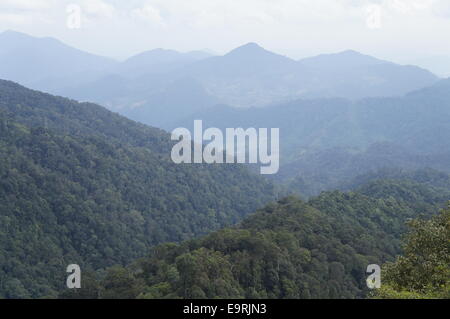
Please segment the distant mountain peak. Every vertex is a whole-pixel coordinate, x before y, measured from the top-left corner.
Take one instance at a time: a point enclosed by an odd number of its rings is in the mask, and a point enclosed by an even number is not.
[[[260,46],[256,43],[252,42],[245,44],[236,48],[228,53],[227,55],[232,55],[246,53],[252,53],[265,52],[269,52]]]
[[[24,33],[12,30],[6,30],[0,34],[0,39],[2,39],[2,46],[13,45],[27,44],[44,43],[53,43],[61,45],[67,46],[59,40],[55,38],[51,37],[38,37],[34,36]]]
[[[194,60],[198,60],[212,56],[208,53],[200,50],[191,51],[187,52],[180,52],[175,50],[169,49],[160,48],[157,48],[145,51],[144,51],[129,58],[126,60],[132,60],[138,58],[160,58],[172,60],[177,58],[182,59],[190,58]]]
[[[242,45],[241,48],[257,49],[264,49],[261,46],[254,42],[249,42],[249,43]]]
[[[158,53],[177,53],[177,54],[181,53],[175,50],[162,48],[157,48],[150,50],[144,52],[146,52],[151,53],[149,52]]]
[[[312,57],[307,58],[300,60],[300,64],[301,63],[308,66],[319,67],[330,69],[335,68],[348,68],[360,66],[374,65],[379,64],[390,63],[390,62],[381,60],[376,58],[369,55],[364,54],[354,50],[346,50],[336,53],[322,54]]]
[[[12,30],[5,30],[5,31],[0,33],[0,37],[5,38],[26,39],[35,38],[25,33],[24,33]]]
[[[144,51],[136,55],[145,54],[179,54],[181,53],[175,50],[162,48],[155,48],[150,50]]]
[[[349,49],[350,50],[346,50],[336,53],[336,55],[340,55],[357,56],[368,56],[364,54],[355,50]]]
[[[351,58],[358,59],[363,59],[367,61],[372,61],[372,62],[376,61],[381,62],[387,62],[366,54],[360,52],[355,50],[349,49],[350,50],[346,50],[333,54],[329,54],[334,56]]]
[[[0,34],[4,35],[7,34],[5,35],[10,34],[16,34],[25,35],[27,34],[23,33],[9,29],[7,30],[6,30],[0,33]]]
[[[288,64],[294,62],[294,60],[282,55],[267,50],[256,43],[250,42],[235,49],[226,54],[224,57],[229,58],[240,60],[255,60],[253,59],[261,60],[261,59],[267,62],[270,61],[275,63],[279,63]]]

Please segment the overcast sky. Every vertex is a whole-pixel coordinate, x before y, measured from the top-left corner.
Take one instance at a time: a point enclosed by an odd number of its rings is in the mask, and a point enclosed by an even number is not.
[[[400,62],[433,56],[450,56],[450,0],[214,0],[0,0],[0,31],[10,29],[27,33],[36,36],[48,36],[55,37],[68,44],[87,51],[117,58],[123,58],[141,51],[160,47],[186,51],[207,48],[222,54],[233,48],[248,42],[255,42],[268,49],[295,58],[350,49]],[[69,3],[81,7],[81,28],[71,29],[66,25],[70,15],[67,11]]]

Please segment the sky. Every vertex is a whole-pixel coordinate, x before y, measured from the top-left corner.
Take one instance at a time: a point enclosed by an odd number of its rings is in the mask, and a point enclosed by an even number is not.
[[[450,0],[125,0],[0,0],[0,31],[9,30],[21,31],[34,36],[50,36],[83,50],[101,55],[122,59],[142,51],[157,48],[164,48],[184,51],[208,49],[221,54],[248,42],[255,42],[269,50],[297,59],[322,53],[330,53],[351,49],[396,62],[405,63],[422,60],[429,60],[445,62],[448,56],[450,73]]]

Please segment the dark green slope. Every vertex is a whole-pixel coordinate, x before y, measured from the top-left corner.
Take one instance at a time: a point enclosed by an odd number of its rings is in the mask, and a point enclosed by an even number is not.
[[[238,165],[174,165],[170,159],[170,145],[167,133],[132,122],[92,104],[82,104],[25,89],[9,82],[0,82],[0,298],[53,296],[65,283],[65,267],[72,263],[80,264],[83,269],[97,269],[115,264],[124,264],[144,255],[150,247],[161,242],[185,240],[237,222],[247,214],[275,198],[274,186]]]
[[[437,188],[442,192],[450,192],[450,174],[436,170],[428,168],[425,169],[411,170],[396,168],[385,168],[379,170],[371,171],[366,174],[360,175],[347,184],[342,186],[345,189],[354,189],[365,185],[371,182],[379,180],[394,180],[406,182],[408,181],[418,183],[431,188]]]
[[[110,268],[104,277],[100,276],[85,289],[77,292],[77,297],[132,298],[327,298],[356,298],[366,296],[368,290],[366,286],[366,269],[369,264],[382,264],[393,259],[400,251],[401,238],[406,229],[405,221],[423,215],[427,217],[435,213],[444,202],[417,206],[428,199],[409,202],[410,195],[418,192],[417,188],[402,184],[386,184],[379,180],[374,196],[356,192],[329,192],[305,202],[293,197],[287,198],[266,206],[247,218],[238,226],[221,230],[200,239],[185,242],[179,245],[167,244],[156,247],[147,258],[141,260],[126,268]],[[74,297],[66,290],[60,297]],[[392,194],[386,193],[394,190]]]
[[[435,172],[442,171],[438,174],[448,175],[450,171],[450,153],[419,155],[409,151],[399,146],[386,143],[377,143],[364,152],[353,152],[343,149],[334,149],[309,153],[304,155],[298,160],[280,167],[279,173],[275,176],[276,180],[287,185],[291,191],[298,192],[306,196],[313,196],[318,194],[322,191],[337,189],[348,190],[359,184],[363,184],[372,179],[388,178],[399,179],[410,178],[403,175],[407,172],[417,172],[430,171],[432,166]],[[446,183],[448,188],[450,183]]]
[[[167,157],[171,148],[170,135],[162,130],[139,124],[124,117],[109,111],[101,106],[90,103],[80,103],[76,101],[28,89],[13,82],[0,80],[0,111],[10,118],[19,123],[32,127],[45,127],[60,133],[82,136],[98,136],[108,138],[108,140],[135,146],[144,146],[154,153],[161,153]]]

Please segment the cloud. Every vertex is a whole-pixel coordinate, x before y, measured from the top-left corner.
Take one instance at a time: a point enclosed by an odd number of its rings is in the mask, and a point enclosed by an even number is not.
[[[0,20],[2,24],[2,25],[7,24],[11,24],[16,26],[19,25],[25,24],[30,22],[30,20],[28,16],[20,14],[6,13],[0,13]]]
[[[154,24],[161,25],[165,25],[164,21],[161,15],[160,10],[149,4],[145,4],[144,6],[139,8],[133,9],[131,13],[132,17],[136,17],[140,19]]]
[[[0,3],[0,7],[1,9],[10,10],[35,10],[48,9],[54,4],[54,0],[1,0]]]
[[[81,6],[83,10],[83,14],[85,14],[92,17],[107,18],[113,18],[116,14],[116,9],[113,5],[109,4],[104,1],[100,0],[84,0],[82,1],[81,2]]]
[[[373,5],[377,5],[387,11],[394,11],[405,14],[420,11],[427,10],[431,8],[436,2],[442,0],[337,0],[345,6],[354,7],[367,7]]]
[[[425,51],[433,50],[445,53],[450,52],[450,46],[444,37],[450,32],[450,0],[221,0],[10,0],[0,0],[0,29],[19,29],[24,32],[40,36],[54,36],[81,48],[101,54],[124,57],[151,48],[162,47],[186,51],[207,47],[222,53],[246,42],[257,42],[268,49],[296,57],[326,52],[342,51],[350,48],[386,58],[394,54],[401,57],[412,52],[418,55]],[[65,28],[67,15],[66,7],[69,3],[81,6],[82,28],[76,31]],[[381,28],[372,30],[366,26],[370,16],[366,8],[371,5],[379,6],[381,14]],[[124,44],[117,48],[118,39]]]
[[[437,0],[434,5],[433,8],[433,13],[437,16],[441,18],[445,18],[446,19],[450,18],[450,1],[446,0]]]

